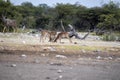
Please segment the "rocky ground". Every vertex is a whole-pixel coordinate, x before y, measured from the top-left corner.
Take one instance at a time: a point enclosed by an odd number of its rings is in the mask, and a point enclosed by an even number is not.
[[[66,39],[62,39],[62,43],[57,42],[57,43],[48,42],[47,40],[43,43],[39,42],[40,35],[38,34],[24,33],[0,33],[0,80],[120,80],[120,42],[109,42],[101,41],[100,38],[101,37],[90,35],[85,39],[87,40],[82,40],[72,39],[73,43],[68,43],[70,42]],[[86,33],[80,33],[80,36],[82,36]]]

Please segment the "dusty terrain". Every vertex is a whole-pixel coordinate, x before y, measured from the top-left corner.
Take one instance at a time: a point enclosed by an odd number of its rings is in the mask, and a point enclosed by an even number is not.
[[[0,33],[0,80],[120,80],[120,42],[109,42],[101,41],[100,38],[101,37],[89,35],[86,39],[87,40],[82,40],[72,39],[73,43],[68,43],[70,42],[66,39],[62,39],[62,43],[56,42],[58,43],[47,42],[47,40],[43,43],[39,42],[40,35],[39,34],[19,33]],[[80,36],[82,36],[86,33],[81,33]]]

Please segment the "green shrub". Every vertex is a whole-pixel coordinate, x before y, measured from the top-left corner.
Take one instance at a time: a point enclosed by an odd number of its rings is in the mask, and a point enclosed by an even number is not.
[[[112,34],[105,34],[102,36],[102,40],[107,41],[120,41],[120,34],[110,33]]]

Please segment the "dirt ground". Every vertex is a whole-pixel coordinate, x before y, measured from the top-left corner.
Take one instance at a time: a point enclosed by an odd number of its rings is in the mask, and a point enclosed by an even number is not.
[[[115,59],[119,59],[120,57],[120,42],[109,42],[101,41],[100,38],[101,37],[90,35],[85,39],[87,40],[78,40],[74,38],[72,40],[73,43],[70,43],[69,40],[65,39],[62,39],[62,43],[59,43],[59,40],[57,43],[49,42],[47,41],[49,40],[43,41],[45,42],[40,42],[40,36],[39,34],[21,33],[0,33],[0,60],[4,59],[2,56],[7,55],[5,56],[16,55],[20,55],[24,54],[29,55],[33,55],[38,56],[36,55],[42,56],[44,55],[50,57],[55,57],[57,55],[63,55],[67,57],[74,58],[82,58],[84,57],[94,59],[98,58],[103,60],[110,59],[114,60]],[[80,35],[82,36],[87,33],[81,33]],[[5,59],[9,59],[9,57],[5,58]]]
[[[120,80],[120,42],[109,42],[101,41],[100,38],[101,37],[90,35],[84,40],[78,40],[74,38],[72,39],[73,43],[68,43],[70,42],[66,39],[62,39],[62,43],[56,42],[58,43],[48,42],[47,40],[43,43],[39,42],[40,36],[39,34],[21,33],[0,33],[0,80]],[[82,36],[86,33],[80,33],[80,36]]]

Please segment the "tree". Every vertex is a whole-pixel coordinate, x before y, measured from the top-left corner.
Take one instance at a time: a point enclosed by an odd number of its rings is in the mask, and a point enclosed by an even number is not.
[[[98,28],[100,28],[112,30],[119,30],[120,28],[119,24],[120,26],[120,21],[119,16],[120,18],[120,14],[119,11],[120,13],[119,5],[114,3],[113,1],[110,1],[109,4],[107,4],[103,5],[102,10],[103,8],[103,13],[100,14],[99,19],[99,23],[97,25]]]
[[[20,20],[21,25],[25,25],[26,26],[26,28],[35,28],[35,15],[37,11],[34,11],[38,9],[31,2],[23,2],[21,5],[22,5],[17,7],[18,11],[20,13],[21,16],[20,18],[22,19]],[[21,18],[22,17],[22,18]]]
[[[43,14],[42,16],[36,19],[36,28],[40,28],[47,29],[49,22],[49,17]]]
[[[104,14],[100,16],[100,21],[102,22],[98,23],[97,27],[111,30],[115,30],[116,26],[118,23],[117,19],[116,19],[114,14],[104,15]]]
[[[81,30],[81,31],[90,29],[101,28],[109,29],[120,30],[120,8],[118,3],[113,3],[115,2],[111,1],[107,4],[105,4],[101,7],[98,7],[88,8],[84,6],[79,4],[78,2],[75,4],[63,4],[58,3],[55,7],[51,7],[46,4],[39,4],[38,6],[34,6],[31,2],[23,2],[21,5],[17,6],[13,5],[10,1],[11,0],[7,0],[7,2],[3,0],[0,0],[0,16],[3,14],[7,17],[11,19],[13,19],[17,20],[17,24],[24,25],[26,25],[26,28],[39,28],[52,29],[50,30],[56,29],[62,31],[61,26],[61,20],[62,20],[64,27],[65,25],[65,30],[69,29],[67,28],[68,24],[72,24],[76,29],[77,30]],[[3,25],[1,21],[0,22],[0,27],[1,31],[3,29]]]
[[[57,14],[55,20],[59,21],[55,23],[56,28],[57,27],[61,25],[60,24],[61,20],[63,21],[63,25],[65,26],[65,29],[67,29],[67,25],[70,24],[74,24],[74,21],[76,17],[75,18],[78,7],[76,5],[68,4],[57,4],[57,6],[55,8]],[[60,27],[60,28],[61,28],[62,27]]]

